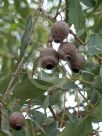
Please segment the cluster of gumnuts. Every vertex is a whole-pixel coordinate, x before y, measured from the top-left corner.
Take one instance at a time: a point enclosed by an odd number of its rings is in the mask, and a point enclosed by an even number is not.
[[[76,73],[77,73],[83,68],[85,60],[84,59],[84,58],[71,43],[67,42],[64,42],[64,39],[66,39],[70,31],[68,24],[64,21],[60,20],[62,21],[57,21],[53,23],[51,30],[51,33],[50,34],[55,43],[60,43],[60,45],[58,51],[54,50],[52,46],[46,48],[41,52],[40,59],[40,64],[42,68],[50,70],[52,69],[59,64],[59,60],[69,61],[68,62],[69,66],[72,71]]]
[[[40,64],[42,68],[50,70],[52,69],[59,64],[59,60],[61,59],[62,60],[68,61],[70,67],[73,72],[77,73],[83,68],[85,60],[84,59],[82,55],[80,55],[76,49],[71,43],[67,42],[63,42],[64,39],[68,36],[69,32],[69,28],[68,24],[64,21],[56,21],[53,25],[51,29],[51,35],[54,41],[54,42],[59,43],[60,43],[60,45],[58,51],[54,50],[52,46],[45,48],[42,52],[40,56]],[[25,121],[25,119],[22,113],[20,112],[13,112],[9,117],[9,123],[10,127],[16,130],[20,130],[24,127]]]
[[[10,127],[16,130],[20,130],[24,127],[25,123],[25,119],[22,113],[20,112],[14,112],[10,114],[9,119],[9,123]]]

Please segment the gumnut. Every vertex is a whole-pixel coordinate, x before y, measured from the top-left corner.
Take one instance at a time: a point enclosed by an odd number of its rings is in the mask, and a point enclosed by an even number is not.
[[[68,36],[69,32],[69,28],[68,24],[64,21],[56,21],[53,25],[51,29],[51,34],[53,38],[56,43],[60,43],[63,42],[64,39]]]
[[[70,61],[70,65],[71,69],[74,73],[78,73],[80,70],[84,68],[85,60],[83,56],[77,53],[77,55],[76,59],[75,59],[72,61]]]
[[[25,119],[22,113],[20,112],[14,112],[10,114],[9,119],[9,123],[10,127],[16,130],[20,130],[24,127],[25,121]]]
[[[60,56],[60,59],[67,61],[72,61],[76,59],[76,54],[77,56],[76,52],[77,53],[76,49],[71,43],[67,42],[62,42],[64,43],[61,43],[59,47],[58,52]]]
[[[54,68],[54,67],[58,65],[59,61],[59,57],[57,51],[50,47],[49,47],[45,49],[41,52],[40,59],[39,61],[42,68],[50,70]]]

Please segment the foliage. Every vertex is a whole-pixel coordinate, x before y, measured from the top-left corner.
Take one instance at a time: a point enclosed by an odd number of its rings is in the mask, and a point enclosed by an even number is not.
[[[64,0],[60,1],[52,0],[43,1],[31,0],[4,0],[0,2],[0,77],[0,125],[0,136],[45,136],[84,136],[99,135],[99,128],[93,128],[93,123],[97,124],[102,121],[102,53],[102,0]],[[57,19],[65,19],[69,26],[74,26],[77,34],[77,39],[72,37],[68,36],[67,40],[74,44],[80,53],[84,55],[86,62],[84,69],[77,74],[70,72],[63,63],[59,65],[50,72],[41,68],[39,64],[39,55],[41,50],[48,45],[49,35],[54,20],[54,16],[57,16]],[[10,113],[15,111],[20,111],[24,113],[25,119],[25,127],[20,131],[16,131],[10,128],[8,120]],[[74,97],[75,99],[76,105],[73,107],[69,101],[70,97]],[[86,44],[83,45],[80,44],[80,39]],[[57,44],[53,43],[55,48],[57,48]],[[66,101],[71,105],[67,107]],[[1,120],[2,115],[2,122]]]

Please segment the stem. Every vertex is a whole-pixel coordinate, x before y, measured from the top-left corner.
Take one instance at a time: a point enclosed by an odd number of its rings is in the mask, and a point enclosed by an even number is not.
[[[76,78],[72,78],[72,81],[74,81],[78,80],[82,82],[87,84],[92,85],[92,82],[91,82],[84,80]]]
[[[71,33],[74,37],[80,44],[85,45],[85,43],[76,35],[78,34],[75,34],[71,29],[70,31],[70,35]]]
[[[36,12],[35,10],[36,14],[35,16],[34,14],[35,18],[33,22],[33,25],[32,30],[30,35],[31,35],[30,39],[29,40],[29,44],[32,44],[32,39],[33,39],[32,35],[35,30],[35,25],[40,13],[42,5],[43,5],[43,0],[40,0],[40,2],[37,10]]]
[[[15,78],[19,72],[20,69],[23,63],[26,56],[25,53],[24,55],[19,63],[17,68],[12,77],[6,90],[3,98],[3,103],[4,103],[6,99],[9,95],[11,91],[10,89],[12,85]]]
[[[63,0],[59,0],[58,6],[56,12],[54,19],[56,19],[59,13],[58,11],[59,11],[62,1]]]
[[[32,136],[36,136],[33,125],[33,123],[32,119],[30,121],[31,125],[31,129],[29,130],[31,130],[31,134]],[[29,99],[28,104],[29,108],[28,106],[29,111],[28,111],[30,115],[31,119],[32,118],[31,115],[31,107],[32,101],[30,100]]]
[[[57,20],[53,18],[48,12],[41,8],[40,10],[44,15],[46,17],[53,22],[55,22]]]
[[[67,64],[64,65],[60,62],[64,69],[66,73],[67,73],[69,77],[65,76],[69,79],[73,78],[71,77],[73,76],[69,73],[70,72],[66,70],[65,65]]]
[[[102,61],[102,57],[98,55],[96,55],[96,57],[99,61],[100,64]]]
[[[63,126],[63,123],[65,123],[64,120],[66,110],[65,107],[65,103],[66,91],[64,94],[64,109],[61,121],[60,128],[64,127]]]
[[[87,103],[93,110],[93,107],[89,101],[88,103],[88,101],[80,91],[79,89],[78,91],[79,93]]]
[[[56,121],[56,115],[52,107],[50,106],[48,106],[50,111],[52,114],[55,121]]]
[[[3,106],[1,102],[0,105],[0,128],[1,130],[2,118],[2,110]]]
[[[68,4],[68,0],[65,0],[65,10],[66,8],[65,15],[65,19],[68,24],[68,14],[69,10],[68,7],[69,9]]]

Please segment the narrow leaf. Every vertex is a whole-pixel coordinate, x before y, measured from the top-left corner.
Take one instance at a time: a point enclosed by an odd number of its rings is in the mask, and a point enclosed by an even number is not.
[[[20,53],[22,57],[24,53],[26,48],[27,48],[29,40],[30,34],[32,27],[32,16],[29,16],[27,19],[25,30],[25,31],[22,37],[21,42],[21,44]]]
[[[83,15],[83,12],[81,7],[80,2],[79,0],[68,0],[69,8],[69,14],[68,12],[69,16],[69,19],[71,24],[74,24],[77,31],[84,28],[85,26],[85,19]]]

